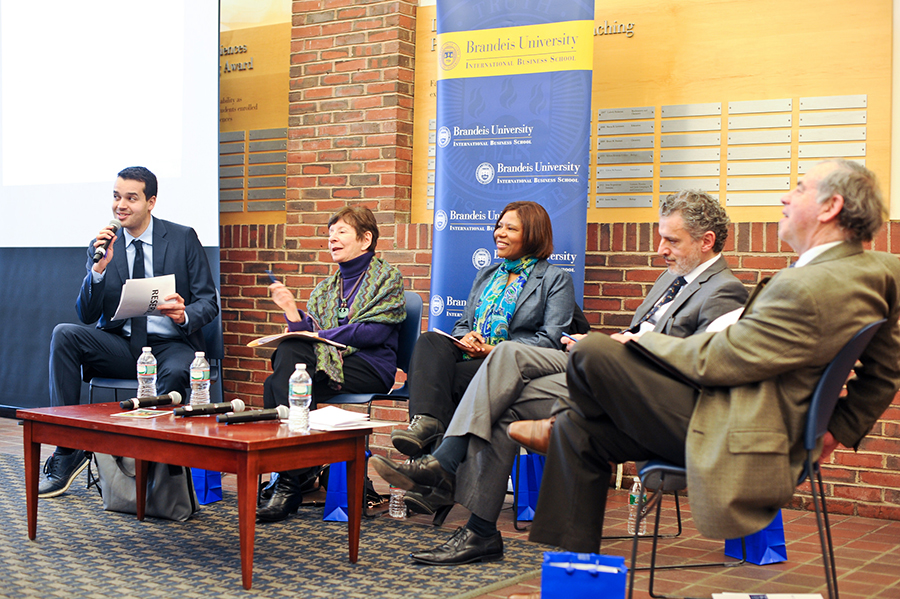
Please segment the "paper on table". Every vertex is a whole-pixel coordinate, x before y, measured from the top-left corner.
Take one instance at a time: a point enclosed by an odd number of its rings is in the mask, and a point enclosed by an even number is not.
[[[368,420],[368,415],[363,413],[353,412],[332,406],[325,406],[325,407],[309,412],[309,423],[311,428],[318,428],[319,426],[338,427],[360,423]]]
[[[327,406],[310,412],[309,417],[310,428],[314,430],[325,431],[347,430],[357,428],[369,428],[393,426],[397,423],[394,422],[370,421],[368,415],[339,408],[332,406]]]
[[[158,306],[163,303],[162,299],[175,293],[175,278],[173,274],[149,278],[127,279],[121,293],[120,301],[113,320],[118,320],[150,315],[159,316]]]

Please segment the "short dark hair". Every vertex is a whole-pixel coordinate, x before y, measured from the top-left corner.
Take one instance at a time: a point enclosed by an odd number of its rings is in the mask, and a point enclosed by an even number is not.
[[[849,241],[870,241],[881,226],[888,214],[875,174],[858,163],[844,159],[823,161],[835,167],[817,182],[817,202],[821,203],[834,195],[841,195],[844,201],[842,209],[837,218],[839,226],[844,230]]]
[[[332,215],[328,222],[328,229],[339,220],[342,220],[353,227],[356,232],[358,240],[363,240],[366,232],[371,232],[372,236],[372,240],[367,251],[374,253],[379,235],[379,231],[375,217],[371,210],[364,206],[347,206],[342,208]]]
[[[685,228],[695,241],[700,239],[708,231],[714,233],[715,241],[712,250],[717,254],[721,252],[728,237],[728,228],[730,220],[725,210],[717,200],[705,192],[697,190],[684,190],[669,195],[660,203],[659,212],[661,217],[666,217],[676,212],[680,213]]]
[[[116,176],[125,180],[134,180],[144,182],[144,190],[145,198],[149,200],[157,195],[158,186],[156,176],[147,168],[139,166],[123,168]]]
[[[499,226],[499,222],[508,211],[516,211],[523,228],[523,255],[529,255],[539,259],[547,259],[553,252],[553,234],[551,221],[547,212],[541,205],[531,201],[518,201],[507,204],[499,216],[495,225],[495,229]]]

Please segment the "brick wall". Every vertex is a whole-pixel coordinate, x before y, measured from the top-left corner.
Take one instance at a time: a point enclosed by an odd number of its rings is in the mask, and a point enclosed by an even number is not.
[[[284,318],[268,297],[266,267],[296,291],[302,304],[315,284],[335,269],[326,251],[325,226],[330,213],[349,202],[366,204],[376,212],[380,225],[379,254],[402,271],[407,289],[419,291],[426,300],[430,283],[431,227],[410,223],[413,63],[415,8],[411,1],[375,2],[317,0],[295,2],[292,34],[287,209],[285,225],[238,225],[221,227],[221,271],[226,350],[224,391],[228,400],[238,397],[261,406],[263,381],[268,374],[270,350],[245,348],[249,339],[280,330]],[[654,252],[658,239],[654,225],[633,223],[590,224],[587,229],[584,309],[595,331],[612,332],[623,328],[664,266]],[[825,469],[832,511],[900,520],[900,404],[896,400],[857,452],[839,450]],[[762,277],[787,266],[794,255],[778,241],[775,223],[743,223],[735,225],[724,252],[740,280],[751,287]],[[900,254],[900,223],[890,223],[872,244],[874,248]],[[377,406],[374,415],[379,419],[406,423],[406,403],[396,402]],[[388,437],[389,429],[378,429],[371,440],[374,452],[394,456]],[[795,495],[796,506],[808,504],[807,496]]]

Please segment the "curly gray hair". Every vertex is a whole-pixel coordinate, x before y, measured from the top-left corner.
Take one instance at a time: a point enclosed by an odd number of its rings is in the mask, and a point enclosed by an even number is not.
[[[705,192],[698,190],[684,190],[669,195],[660,203],[659,212],[661,217],[666,217],[676,212],[680,212],[685,228],[694,240],[698,240],[708,231],[714,232],[715,236],[713,252],[717,253],[721,252],[728,237],[728,228],[730,220],[725,210],[718,201]]]

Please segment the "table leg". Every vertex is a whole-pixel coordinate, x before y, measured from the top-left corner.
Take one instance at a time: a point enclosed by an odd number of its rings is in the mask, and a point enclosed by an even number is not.
[[[38,500],[37,494],[38,488],[41,444],[32,442],[33,434],[33,423],[25,419],[23,432],[24,446],[24,460],[26,495],[27,520],[28,536],[31,541],[35,540],[36,536],[37,510]]]
[[[348,461],[347,466],[348,518],[349,562],[356,563],[358,559],[359,540],[361,523],[362,505],[365,481],[365,454],[364,437],[357,437],[356,443],[355,459]]]
[[[245,454],[239,458],[237,477],[237,486],[239,517],[239,531],[242,577],[242,582],[245,589],[251,589],[252,582],[257,494],[257,487],[255,483],[258,472],[256,461]]]
[[[136,502],[136,511],[137,519],[143,521],[145,516],[147,492],[147,481],[150,462],[145,460],[135,459],[135,466]]]

